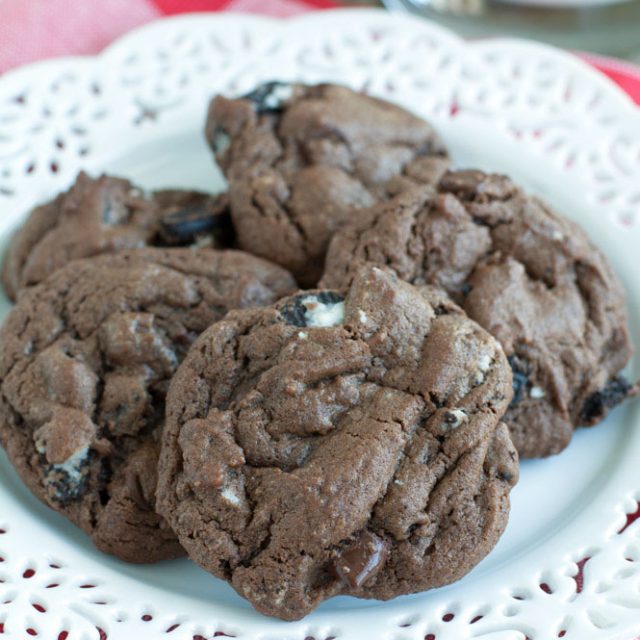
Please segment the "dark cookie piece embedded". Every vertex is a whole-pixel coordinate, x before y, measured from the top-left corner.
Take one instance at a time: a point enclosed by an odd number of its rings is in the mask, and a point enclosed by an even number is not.
[[[163,208],[163,214],[160,221],[160,236],[162,243],[167,246],[183,246],[196,243],[200,246],[207,241],[211,247],[232,247],[235,241],[235,235],[231,219],[227,194],[222,194],[215,197],[197,192],[171,191],[155,192],[154,196],[159,202]]]
[[[0,331],[0,439],[14,465],[34,495],[86,531],[98,548],[133,562],[150,562],[182,554],[181,547],[164,520],[154,512],[159,433],[164,422],[164,402],[168,383],[177,366],[201,331],[233,309],[269,304],[295,289],[293,278],[281,268],[241,252],[206,249],[145,249],[75,261],[55,272],[41,284],[25,290]]]
[[[463,576],[492,548],[506,524],[509,492],[518,477],[517,454],[499,417],[511,401],[511,371],[496,340],[474,323],[440,291],[428,286],[420,289],[399,281],[389,272],[373,268],[359,272],[343,298],[332,291],[308,291],[255,311],[232,312],[202,334],[173,378],[167,400],[167,419],[159,468],[158,509],[168,519],[193,561],[230,584],[260,612],[292,620],[311,612],[321,601],[339,594],[385,599],[446,584]],[[308,322],[309,311],[330,321]],[[292,310],[292,322],[283,321],[283,310]],[[447,313],[436,315],[435,308],[445,306]]]
[[[512,370],[513,380],[513,398],[511,406],[514,406],[523,400],[527,392],[529,384],[529,369],[524,361],[515,355],[510,355],[508,360]]]
[[[206,128],[207,138],[228,181],[232,216],[240,247],[289,268],[303,287],[313,286],[321,275],[325,253],[332,234],[351,219],[358,210],[401,191],[410,183],[434,184],[448,167],[446,151],[432,127],[423,120],[395,105],[336,85],[307,85],[270,82],[243,97],[231,100],[219,95],[211,103]]]
[[[229,247],[234,240],[226,195],[214,196],[192,191],[168,190],[149,195],[126,180],[104,175],[94,180],[82,171],[70,189],[50,202],[34,209],[14,236],[6,253],[2,269],[2,282],[8,296],[14,300],[22,288],[37,284],[72,260],[150,246],[184,245],[197,242],[206,244],[220,248]]]
[[[508,177],[472,170],[445,172],[436,189],[413,187],[392,200],[363,211],[334,235],[327,254],[322,287],[344,291],[363,264],[386,266],[409,283],[437,285],[446,291],[476,321],[500,341],[513,368],[514,398],[505,418],[521,457],[541,457],[557,453],[567,446],[576,427],[603,419],[609,407],[630,394],[624,384],[614,382],[633,352],[628,333],[624,291],[606,259],[575,223],[563,219],[538,198],[529,196]]]
[[[86,475],[89,467],[89,456],[87,455],[83,460],[73,461],[73,466],[69,469],[56,465],[47,465],[43,468],[44,480],[48,490],[51,499],[63,507],[81,498],[87,492],[88,487]]]
[[[257,113],[261,114],[268,113],[276,113],[281,111],[285,103],[293,97],[294,91],[294,85],[288,83],[277,81],[271,81],[260,85],[250,92],[242,96],[241,99],[250,101],[253,105]]]
[[[595,392],[588,397],[585,402],[582,411],[582,421],[587,425],[596,423],[600,420],[613,408],[622,402],[633,393],[637,393],[624,376],[614,376],[606,385],[603,389]]]

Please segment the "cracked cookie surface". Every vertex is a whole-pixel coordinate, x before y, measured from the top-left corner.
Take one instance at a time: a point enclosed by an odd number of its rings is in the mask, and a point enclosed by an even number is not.
[[[416,288],[377,268],[360,271],[344,296],[334,291],[306,291],[259,310],[232,312],[201,335],[174,376],[167,398],[167,418],[159,467],[158,508],[172,526],[191,558],[211,573],[226,580],[260,612],[286,619],[299,619],[327,598],[340,594],[386,599],[447,584],[463,576],[491,550],[507,523],[510,491],[518,476],[517,455],[501,417],[512,397],[511,370],[499,344],[434,287]]]
[[[94,180],[82,171],[70,189],[49,202],[33,209],[24,223],[16,232],[7,250],[2,269],[2,282],[8,296],[14,301],[22,288],[39,283],[57,269],[74,259],[151,246],[187,245],[207,240],[211,245],[221,248],[229,247],[233,237],[226,194],[215,196],[194,191],[176,190],[165,190],[146,195],[127,180],[104,175]]]
[[[632,355],[623,290],[607,260],[576,224],[559,216],[541,200],[527,195],[507,177],[468,170],[447,172],[436,189],[416,188],[399,195],[395,200],[371,208],[333,236],[321,285],[331,288],[345,288],[363,264],[387,265],[402,279],[415,284],[430,284],[442,287],[461,305],[465,312],[499,340],[513,368],[514,398],[505,418],[521,457],[537,457],[555,454],[568,445],[576,426],[593,424],[603,419],[609,410],[635,390],[619,373]]]
[[[286,266],[304,287],[314,286],[321,275],[324,256],[331,235],[351,218],[354,211],[387,197],[413,181],[429,183],[437,180],[448,164],[444,147],[431,125],[396,105],[332,84],[308,85],[271,82],[260,86],[242,98],[232,100],[219,95],[211,103],[206,128],[207,138],[228,181],[231,211],[240,247]]]
[[[151,562],[183,553],[174,535],[154,510],[159,437],[164,420],[164,400],[170,378],[197,335],[231,309],[267,304],[296,289],[293,278],[283,269],[242,252],[205,249],[144,249],[72,262],[41,283],[24,291],[0,331],[0,441],[26,484],[37,497],[90,534],[97,547],[131,562]]]

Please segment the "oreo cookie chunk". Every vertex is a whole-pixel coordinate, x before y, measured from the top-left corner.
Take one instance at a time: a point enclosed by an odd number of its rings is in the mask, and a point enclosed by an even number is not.
[[[167,398],[167,418],[159,467],[158,508],[171,525],[192,559],[211,573],[226,580],[260,612],[286,619],[300,619],[325,599],[340,594],[383,599],[445,585],[462,577],[491,550],[507,523],[509,493],[518,476],[517,454],[500,419],[512,397],[511,369],[497,342],[435,288],[417,288],[397,280],[391,273],[374,268],[358,272],[344,296],[335,291],[306,291],[259,310],[232,312],[201,335],[174,376]]]
[[[393,104],[358,93],[342,86],[323,84],[315,86],[269,82],[238,100],[217,96],[211,103],[206,128],[207,138],[228,181],[232,216],[240,247],[289,268],[303,286],[314,286],[321,274],[327,245],[333,233],[352,218],[354,210],[369,206],[415,181],[434,182],[448,165],[444,147],[431,126],[420,118]]]
[[[329,250],[322,286],[345,289],[363,264],[386,265],[408,283],[438,285],[447,291],[470,316],[499,340],[513,368],[514,398],[505,418],[521,457],[541,457],[557,453],[568,445],[576,426],[596,424],[606,416],[608,410],[636,391],[619,373],[632,355],[623,290],[608,261],[576,224],[561,217],[541,200],[527,195],[507,177],[474,171],[447,172],[436,189],[416,188],[366,212],[335,235]]]
[[[233,239],[226,195],[216,196],[190,191],[162,191],[147,195],[126,180],[104,175],[94,180],[82,171],[69,190],[48,203],[34,209],[12,239],[6,254],[2,271],[2,281],[7,295],[14,301],[21,288],[39,283],[54,271],[74,259],[148,246],[188,245],[202,242],[218,247],[228,247]]]
[[[207,246],[215,248],[232,248],[235,244],[235,233],[232,225],[227,194],[223,193],[213,196],[199,191],[175,190],[160,190],[153,192],[153,197],[161,210],[159,229],[153,244],[160,246],[183,246],[194,245],[200,247]]]
[[[159,432],[164,422],[164,400],[169,381],[193,341],[207,326],[223,317],[229,309],[268,304],[295,289],[293,278],[283,269],[242,252],[205,249],[143,249],[76,261],[58,270],[42,283],[25,290],[0,331],[0,440],[21,477],[36,496],[86,531],[100,549],[130,562],[150,562],[182,554],[181,548],[165,521],[154,513]]]

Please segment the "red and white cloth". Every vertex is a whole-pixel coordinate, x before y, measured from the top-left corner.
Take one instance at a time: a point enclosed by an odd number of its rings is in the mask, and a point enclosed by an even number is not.
[[[162,16],[186,12],[227,10],[260,13],[276,16],[289,16],[315,9],[336,7],[334,0],[101,0],[97,1],[77,0],[0,0],[0,73],[25,63],[49,57],[96,53],[117,37],[135,27]],[[604,57],[585,56],[586,60],[608,76],[629,94],[640,105],[640,67]]]

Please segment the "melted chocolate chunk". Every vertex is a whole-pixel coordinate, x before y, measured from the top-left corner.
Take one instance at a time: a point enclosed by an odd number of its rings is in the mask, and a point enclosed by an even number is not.
[[[283,95],[291,92],[291,85],[287,83],[278,81],[271,81],[260,85],[252,91],[241,97],[250,101],[254,104],[256,112],[260,114],[267,113],[277,113],[281,111],[284,102]]]
[[[631,386],[627,380],[622,376],[616,376],[609,381],[603,389],[592,394],[587,398],[583,406],[581,417],[582,421],[588,424],[601,419],[607,412],[625,399],[631,390]]]
[[[386,559],[386,548],[384,542],[381,538],[369,531],[364,531],[356,540],[342,550],[334,562],[333,571],[343,581],[352,588],[359,588],[382,568]]]
[[[513,407],[523,400],[529,383],[529,368],[524,360],[523,360],[516,355],[511,355],[508,360],[512,370],[513,378],[513,398],[510,407]]]

